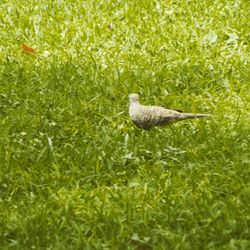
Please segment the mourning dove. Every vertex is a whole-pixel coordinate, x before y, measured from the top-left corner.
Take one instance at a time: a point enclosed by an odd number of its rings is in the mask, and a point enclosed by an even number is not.
[[[130,95],[129,96],[129,104],[130,102],[129,111],[129,115],[134,124],[138,127],[144,129],[149,129],[154,126],[164,126],[169,124],[175,122],[187,119],[192,119],[196,118],[207,117],[211,115],[205,114],[182,113],[181,111],[167,109],[163,107],[155,106],[145,106],[140,104],[139,101],[139,95],[137,94],[132,94]]]

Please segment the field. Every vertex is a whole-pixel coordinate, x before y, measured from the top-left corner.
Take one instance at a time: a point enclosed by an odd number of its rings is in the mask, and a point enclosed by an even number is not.
[[[2,0],[0,4],[0,243],[1,249],[136,249],[140,250],[161,249],[223,249],[227,250],[250,249],[250,141],[249,18],[250,4],[246,0],[188,1],[125,0],[110,1],[51,0],[45,1]],[[129,93],[139,93],[142,103],[149,105],[159,105],[186,111],[213,114],[212,118],[185,121],[163,128],[157,128],[147,131],[136,128],[130,120],[128,114],[128,97]]]

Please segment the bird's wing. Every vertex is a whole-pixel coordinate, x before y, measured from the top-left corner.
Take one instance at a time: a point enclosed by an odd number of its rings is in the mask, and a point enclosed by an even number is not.
[[[177,112],[177,111],[166,109],[162,107],[154,106],[142,106],[141,111],[141,115],[140,120],[144,128],[148,128],[153,126],[156,125],[161,126],[174,121],[180,117],[180,113]]]
[[[175,121],[179,119],[181,115],[182,114],[175,110],[172,110],[161,107],[157,107],[156,116],[158,116],[154,118],[157,120],[158,119],[157,125],[161,126]]]

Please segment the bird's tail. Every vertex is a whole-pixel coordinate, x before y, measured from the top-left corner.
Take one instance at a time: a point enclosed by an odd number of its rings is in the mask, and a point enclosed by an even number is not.
[[[205,114],[201,114],[187,113],[182,113],[182,117],[181,117],[183,120],[188,119],[202,118],[205,117],[210,117],[213,115]]]

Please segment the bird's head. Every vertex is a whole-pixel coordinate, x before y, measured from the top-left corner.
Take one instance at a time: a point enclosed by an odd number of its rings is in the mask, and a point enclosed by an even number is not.
[[[139,102],[139,95],[135,93],[131,94],[129,96],[129,102],[132,103]]]

